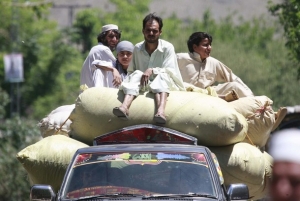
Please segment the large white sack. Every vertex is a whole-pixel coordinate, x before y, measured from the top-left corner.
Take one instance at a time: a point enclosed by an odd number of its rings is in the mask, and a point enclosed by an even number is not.
[[[265,160],[265,172],[266,170],[264,184],[262,185],[260,189],[259,189],[253,194],[257,195],[255,196],[260,198],[267,197],[269,194],[270,186],[272,174],[273,162],[273,158],[267,152],[263,152],[263,156]]]
[[[220,165],[225,181],[225,185],[236,183],[243,183],[247,185],[249,189],[249,193],[251,200],[255,200],[263,198],[267,195],[267,189],[263,187],[266,185],[265,177],[266,173],[266,166],[265,158],[263,154],[259,149],[254,146],[243,142],[232,145],[220,147],[209,147],[212,152],[216,155]]]
[[[63,135],[54,135],[45,138],[25,148],[18,153],[16,157],[22,164],[28,174],[29,178],[31,184],[48,184],[52,186],[57,193],[60,187],[67,168],[75,152],[80,148],[87,147],[88,145],[70,138]]]
[[[272,108],[273,101],[265,96],[257,96],[253,97],[245,97],[228,103],[234,108],[241,114],[245,117],[248,123],[248,130],[247,135],[244,141],[245,142],[258,146],[261,148],[265,146],[270,135],[272,129],[275,122],[275,114]]]
[[[245,118],[234,109],[225,101],[219,98],[210,96],[205,94],[179,91],[171,91],[166,106],[166,112],[167,122],[165,126],[188,134],[197,137],[201,145],[219,146],[232,144],[244,140],[247,130],[247,123]],[[69,133],[70,137],[91,145],[94,138],[105,133],[128,126],[140,124],[149,124],[153,123],[153,117],[156,111],[153,93],[146,93],[137,97],[131,105],[129,115],[130,120],[123,120],[113,115],[112,111],[114,107],[120,106],[124,96],[123,92],[117,89],[109,88],[94,87],[86,90],[80,94],[76,101],[76,106],[70,116],[71,122],[71,130]]]
[[[68,136],[68,131],[69,133],[70,129],[71,120],[68,119],[72,111],[75,107],[75,103],[71,105],[67,105],[61,106],[57,108],[50,113],[44,118],[39,121],[38,125],[40,129],[41,134],[43,137],[47,137],[56,134],[60,134]]]

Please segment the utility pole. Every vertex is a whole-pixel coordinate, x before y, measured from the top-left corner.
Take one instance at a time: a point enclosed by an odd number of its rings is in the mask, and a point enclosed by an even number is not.
[[[69,26],[71,27],[73,25],[73,21],[74,9],[83,8],[91,7],[91,5],[64,5],[60,4],[60,5],[53,4],[53,6],[51,7],[56,8],[64,8],[69,10]]]
[[[12,20],[10,33],[11,37],[11,49],[12,55],[16,54],[19,50],[18,40],[19,22],[19,9],[17,6],[13,6],[17,4],[18,4],[18,0],[12,0],[12,7],[11,5],[12,13]],[[10,101],[11,99],[10,108],[10,115],[12,118],[15,114],[19,115],[20,113],[20,97],[19,82],[20,80],[15,81],[11,80],[9,80],[10,84]],[[14,61],[12,60],[16,59],[14,57],[10,57],[10,61],[12,66],[9,67],[13,69]]]

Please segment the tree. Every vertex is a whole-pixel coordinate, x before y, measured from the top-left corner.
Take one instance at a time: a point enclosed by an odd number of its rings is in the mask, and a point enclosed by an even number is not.
[[[0,176],[1,180],[0,189],[0,200],[13,200],[20,201],[27,200],[29,193],[29,188],[30,184],[28,180],[26,172],[21,163],[18,162],[16,158],[16,154],[22,149],[38,140],[40,136],[35,121],[24,119],[17,117],[9,119],[3,119],[4,114],[2,109],[8,104],[8,94],[0,88],[0,134],[0,151],[1,155],[0,160]]]
[[[46,4],[33,4],[37,6],[28,7],[26,3],[11,4],[3,0],[0,0],[1,7],[0,30],[0,42],[5,40],[7,35],[6,32],[2,34],[1,30],[9,30],[12,25],[12,11],[11,6],[18,6],[18,15],[19,17],[17,37],[18,50],[23,54],[24,68],[24,82],[20,83],[21,99],[21,115],[29,117],[39,118],[43,117],[53,109],[63,104],[73,104],[79,93],[79,77],[82,61],[79,51],[72,45],[68,43],[67,39],[68,35],[58,29],[56,23],[48,20],[48,16],[50,5]],[[5,42],[1,43],[0,52],[0,80],[4,80],[4,69],[3,54],[11,52],[12,48],[10,43]],[[1,86],[5,91],[10,91],[10,83],[1,82]]]
[[[284,0],[283,3],[275,4],[271,4],[270,2],[270,6],[269,9],[272,14],[278,17],[280,21],[284,28],[286,40],[287,40],[286,45],[289,49],[290,50],[292,59],[296,61],[296,66],[298,69],[298,79],[300,79],[300,1],[298,0]]]

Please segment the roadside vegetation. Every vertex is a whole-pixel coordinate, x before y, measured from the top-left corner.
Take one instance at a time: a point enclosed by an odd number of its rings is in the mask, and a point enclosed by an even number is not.
[[[0,26],[0,93],[0,176],[2,181],[0,187],[0,200],[23,200],[29,196],[30,185],[24,169],[15,156],[22,149],[40,139],[37,122],[57,107],[74,103],[79,93],[80,73],[82,64],[90,48],[97,43],[96,37],[104,24],[111,23],[118,24],[122,32],[122,39],[136,43],[143,40],[142,31],[142,20],[149,11],[148,7],[150,0],[139,1],[135,0],[111,0],[116,6],[116,12],[108,14],[105,10],[89,9],[83,10],[77,15],[72,27],[60,30],[55,22],[47,20],[51,4],[39,4],[35,6],[26,6],[19,2],[16,8],[18,12],[18,21],[12,21],[12,14],[11,1],[5,0],[0,0],[1,11]],[[293,25],[285,23],[290,19],[282,18],[282,14],[288,7],[273,5],[270,9],[280,20],[271,24],[262,18],[245,21],[241,19],[238,25],[234,24],[231,15],[219,22],[214,21],[207,10],[199,20],[187,19],[181,20],[174,15],[164,19],[163,33],[161,37],[173,43],[177,52],[188,52],[186,41],[190,34],[196,31],[204,31],[213,35],[212,56],[223,62],[250,87],[257,96],[266,95],[273,101],[273,109],[276,110],[280,107],[300,104],[300,95],[299,91],[300,81],[297,77],[300,68],[299,45],[299,11],[300,3],[296,1],[291,1],[290,5],[298,4],[298,15],[289,15],[297,29],[291,29]],[[3,55],[11,53],[13,47],[23,54],[24,64],[24,82],[20,83],[21,102],[20,103],[20,114],[10,115],[10,102],[9,95],[11,88],[11,84],[4,81],[4,66]],[[12,23],[17,27],[17,41],[10,40]],[[294,34],[289,33],[294,30]]]

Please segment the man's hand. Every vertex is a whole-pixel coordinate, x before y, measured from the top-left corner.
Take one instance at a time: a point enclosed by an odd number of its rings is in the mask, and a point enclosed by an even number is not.
[[[112,74],[113,72],[113,84],[115,87],[119,87],[122,81],[121,76],[117,69],[114,68]]]
[[[152,68],[148,68],[144,73],[142,76],[140,83],[140,85],[144,87],[149,83],[149,79],[152,74],[153,74],[153,70]]]

